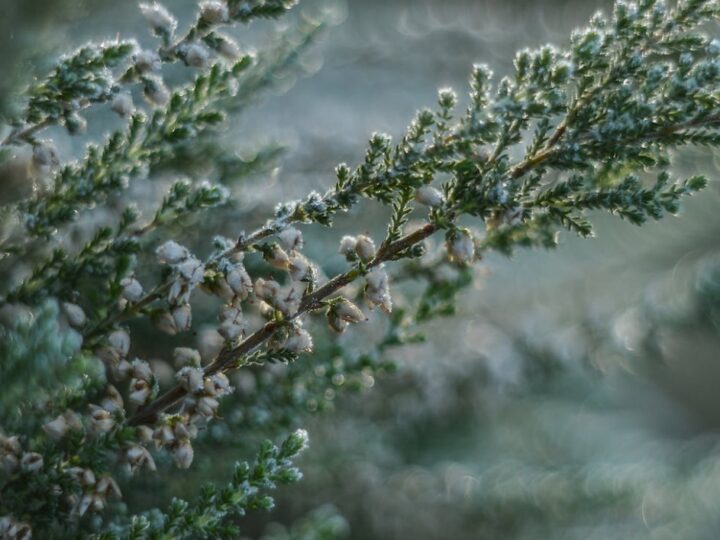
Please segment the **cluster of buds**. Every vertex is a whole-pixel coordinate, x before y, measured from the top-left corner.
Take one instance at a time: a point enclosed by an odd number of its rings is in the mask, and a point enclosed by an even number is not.
[[[392,312],[392,300],[389,288],[389,278],[387,273],[382,266],[378,266],[366,274],[365,278],[366,282],[365,291],[365,297],[371,309],[378,307],[386,313]]]
[[[160,329],[172,335],[180,331],[187,331],[191,325],[191,311],[189,302],[193,289],[203,282],[204,278],[205,268],[202,262],[190,254],[188,249],[171,240],[166,242],[157,249],[156,254],[160,262],[172,266],[174,270],[174,278],[168,294],[168,300],[172,308],[170,312],[163,312],[157,316],[155,321]]]
[[[74,467],[70,467],[64,471],[79,484],[83,492],[82,495],[74,494],[70,495],[71,503],[74,508],[74,512],[79,516],[85,515],[88,511],[93,512],[100,512],[105,508],[107,498],[113,496],[119,498],[121,497],[121,492],[117,483],[112,477],[107,475],[97,478],[94,472],[90,468]]]
[[[32,529],[30,525],[26,523],[18,521],[11,516],[0,516],[0,538],[4,540],[31,540],[32,536]]]
[[[158,448],[163,448],[170,451],[176,464],[179,468],[186,469],[190,466],[193,460],[194,453],[191,441],[197,436],[197,427],[189,422],[189,417],[186,415],[166,415],[161,420],[153,432],[151,437]],[[151,428],[141,428],[149,430]]]
[[[326,313],[326,318],[331,329],[341,334],[350,323],[357,323],[367,321],[367,318],[362,311],[352,302],[342,297],[333,300]]]
[[[184,367],[175,375],[178,381],[186,392],[186,396],[183,405],[183,413],[187,414],[191,425],[200,422],[207,422],[216,416],[219,405],[219,399],[233,391],[226,375],[220,372],[209,376],[205,376],[203,369],[196,367]]]
[[[268,310],[265,305],[260,305],[261,312],[271,314],[273,309],[278,310],[286,316],[292,316],[296,314],[300,306],[303,295],[306,289],[305,283],[295,281],[285,287],[281,287],[276,281],[262,278],[258,278],[255,283],[255,296],[266,304],[272,308]]]
[[[305,352],[311,352],[313,348],[313,342],[311,334],[302,327],[302,322],[296,319],[293,324],[278,331],[274,336],[271,344],[272,348],[279,349],[284,349],[290,352],[297,354]]]
[[[457,229],[448,233],[446,237],[446,248],[449,256],[452,261],[462,264],[469,264],[473,262],[475,258],[475,247],[473,238],[469,231],[465,229]]]
[[[377,249],[374,242],[370,236],[362,234],[357,236],[343,236],[340,242],[339,252],[346,257],[349,261],[353,261],[359,259],[364,262],[369,262],[375,257]]]
[[[132,362],[130,373],[132,377],[130,383],[129,394],[128,398],[131,403],[138,406],[145,404],[151,398],[155,377],[151,367],[147,361],[136,359]]]

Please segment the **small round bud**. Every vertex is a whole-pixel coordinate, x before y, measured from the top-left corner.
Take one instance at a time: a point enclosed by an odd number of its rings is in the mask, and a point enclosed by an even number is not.
[[[132,97],[129,93],[123,92],[117,94],[113,99],[111,105],[111,109],[117,114],[122,117],[127,117],[131,115],[134,111],[134,106]]]
[[[200,14],[202,20],[211,24],[218,24],[227,21],[228,17],[228,10],[225,3],[217,0],[207,0],[200,3]]]
[[[473,238],[467,230],[463,229],[458,229],[447,236],[446,241],[446,245],[449,257],[452,261],[464,264],[468,264],[474,261],[475,255],[475,248]]]
[[[441,192],[432,186],[426,185],[417,189],[415,193],[415,200],[419,203],[424,205],[433,207],[440,206],[443,202],[443,196]]]
[[[83,310],[78,305],[71,303],[66,302],[61,305],[70,325],[76,328],[81,328],[86,322],[87,318]]]
[[[356,241],[355,251],[361,259],[365,262],[372,260],[375,256],[376,252],[376,248],[372,238],[366,235],[358,235]]]

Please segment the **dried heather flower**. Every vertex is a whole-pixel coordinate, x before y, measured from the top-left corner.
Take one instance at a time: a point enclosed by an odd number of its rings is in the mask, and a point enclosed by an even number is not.
[[[381,267],[377,267],[370,272],[365,276],[366,280],[365,296],[371,308],[379,307],[388,314],[392,309],[392,302],[389,289],[389,279],[385,270]]]
[[[59,415],[58,417],[42,426],[43,430],[48,436],[51,440],[58,441],[63,438],[68,431],[69,427],[66,419],[63,415]]]
[[[60,163],[56,148],[51,141],[41,140],[33,146],[33,163],[37,166],[42,168],[47,167],[55,167]]]
[[[335,310],[340,318],[345,321],[351,323],[357,323],[367,321],[367,318],[360,308],[349,300],[342,298],[334,307]]]
[[[301,250],[304,244],[302,232],[294,227],[289,227],[278,233],[278,239],[286,250]]]
[[[355,251],[362,261],[367,262],[374,258],[376,253],[376,248],[372,238],[366,235],[358,235],[356,239]]]
[[[193,43],[188,45],[186,50],[184,59],[187,65],[191,67],[204,68],[209,64],[210,55],[208,49],[204,46],[198,43]]]
[[[176,466],[182,469],[186,469],[189,468],[193,461],[194,453],[192,446],[189,440],[183,440],[177,444],[177,446],[173,449],[172,453]]]
[[[140,379],[132,379],[130,385],[128,398],[131,404],[138,406],[145,404],[151,396],[152,390],[150,385],[146,380]]]
[[[111,104],[111,108],[115,113],[124,118],[129,117],[133,113],[135,108],[132,97],[128,92],[121,92],[116,95],[113,99]]]
[[[157,2],[150,4],[140,4],[140,9],[143,15],[155,31],[162,34],[172,34],[177,26],[177,21],[174,16],[171,15],[166,8]]]
[[[246,299],[253,289],[253,285],[252,280],[242,264],[236,264],[226,275],[226,281],[236,296],[242,300]]]
[[[161,66],[161,60],[157,52],[150,50],[141,50],[134,57],[134,64],[136,69],[141,73],[145,73],[159,70]]]
[[[277,244],[273,244],[265,254],[265,259],[269,264],[275,268],[282,270],[286,270],[288,266],[289,262],[289,258],[286,252]]]
[[[127,277],[121,280],[120,284],[123,288],[122,293],[123,298],[124,298],[130,302],[136,302],[140,301],[143,297],[144,293],[142,286],[139,281],[134,278]]]
[[[204,389],[204,373],[202,369],[198,367],[188,367],[183,368],[177,372],[176,379],[185,390],[191,393],[199,392]]]
[[[87,319],[85,312],[83,311],[81,307],[75,304],[67,302],[63,302],[62,307],[64,312],[70,325],[76,328],[81,328],[85,323]]]
[[[125,457],[130,474],[141,468],[146,468],[151,471],[156,471],[156,466],[151,454],[145,447],[138,445],[132,445],[125,451]]]
[[[311,352],[313,347],[313,343],[312,336],[304,328],[295,327],[290,335],[284,344],[284,348],[294,353]]]
[[[91,404],[89,407],[90,411],[90,428],[93,433],[104,433],[109,431],[115,426],[115,421],[111,413],[100,406]]]
[[[128,354],[130,346],[130,338],[128,333],[125,330],[119,329],[114,331],[109,335],[108,340],[109,346],[115,350],[120,357],[124,357]]]
[[[450,234],[446,240],[446,245],[449,257],[452,261],[464,264],[468,264],[474,261],[475,255],[475,249],[473,239],[469,232],[464,229],[459,229]]]
[[[432,186],[424,185],[417,189],[415,193],[415,200],[419,203],[424,205],[433,207],[440,206],[443,202],[444,198],[441,192]]]
[[[41,454],[34,452],[25,452],[22,456],[20,463],[22,469],[27,472],[36,472],[40,471],[43,467],[44,463],[43,457]]]
[[[187,347],[178,347],[174,349],[173,356],[174,364],[175,368],[179,370],[185,367],[191,367],[195,368],[200,367],[201,361],[201,356],[198,350]]]
[[[172,314],[176,327],[178,331],[186,331],[190,329],[192,320],[192,315],[191,308],[189,304],[183,304],[173,309]]]
[[[287,268],[291,278],[294,281],[299,281],[304,279],[307,277],[311,267],[308,259],[299,252],[296,252],[289,256],[288,266]]]
[[[207,0],[200,3],[200,14],[202,20],[211,24],[218,24],[227,21],[228,17],[228,10],[225,3],[217,0]]]

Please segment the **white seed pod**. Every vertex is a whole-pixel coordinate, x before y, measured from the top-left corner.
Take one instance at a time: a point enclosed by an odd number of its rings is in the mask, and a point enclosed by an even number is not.
[[[173,309],[172,314],[176,327],[178,331],[188,331],[191,327],[192,319],[192,315],[191,308],[189,304],[183,304]]]
[[[128,354],[130,346],[130,338],[128,333],[125,330],[119,329],[114,331],[110,334],[108,338],[108,342],[111,347],[117,351],[120,357],[124,357]]]
[[[187,391],[193,393],[202,391],[204,388],[204,372],[202,368],[196,367],[188,367],[183,368],[176,373],[176,379],[183,388]]]
[[[192,367],[196,368],[201,366],[201,356],[198,350],[187,347],[178,347],[174,349],[173,356],[174,364],[175,368],[179,370],[185,367]]]
[[[60,163],[56,148],[52,142],[43,139],[33,146],[33,163],[39,167],[49,167],[51,168],[56,166]]]
[[[349,300],[343,298],[343,299],[334,306],[334,308],[340,318],[345,321],[351,323],[367,322],[367,318],[360,308]]]
[[[150,385],[145,379],[131,379],[128,398],[131,403],[137,406],[143,405],[148,402],[151,396],[152,389]]]
[[[112,101],[111,106],[112,111],[124,118],[129,117],[134,111],[134,103],[131,94],[126,92],[122,92],[117,94],[116,94]]]
[[[34,452],[25,452],[22,456],[20,463],[22,469],[27,472],[37,472],[43,468],[44,462],[43,457],[41,454]]]
[[[373,241],[369,236],[365,235],[358,235],[356,241],[355,251],[362,261],[367,262],[374,258],[376,253],[376,249],[375,245]]]
[[[289,258],[287,254],[279,245],[273,244],[270,249],[269,252],[265,253],[265,259],[269,264],[275,268],[282,270],[286,270],[288,266],[289,262]]]
[[[64,312],[70,325],[76,328],[81,328],[85,323],[87,319],[86,315],[80,306],[67,302],[63,302],[62,307]]]
[[[172,240],[169,240],[156,249],[156,254],[160,262],[164,264],[177,264],[189,257],[189,250],[183,246]]]
[[[177,21],[174,16],[170,14],[166,8],[157,2],[150,4],[144,3],[139,5],[141,12],[153,29],[157,32],[165,34],[172,34],[177,26]]]
[[[161,60],[157,52],[152,50],[142,50],[135,54],[134,59],[134,67],[141,73],[146,73],[159,70],[161,66]]]
[[[140,301],[143,297],[144,293],[143,288],[139,281],[134,278],[125,278],[121,280],[120,284],[123,288],[122,293],[123,298],[124,298],[130,302],[136,302]]]
[[[307,258],[298,252],[294,252],[289,258],[287,269],[293,281],[300,281],[308,277],[311,267],[310,263]]]
[[[62,414],[53,420],[47,423],[42,426],[43,430],[48,436],[48,437],[54,441],[58,441],[64,437],[68,431],[69,427],[66,419]]]
[[[340,242],[339,249],[339,253],[346,256],[350,255],[355,253],[357,242],[357,237],[347,235],[342,237]]]
[[[189,468],[193,461],[194,453],[192,446],[189,440],[185,440],[178,443],[176,447],[174,448],[172,453],[176,466],[182,469],[186,469]]]
[[[304,244],[302,232],[294,227],[289,227],[278,233],[278,239],[286,250],[301,250]]]
[[[463,229],[458,229],[447,238],[446,243],[447,252],[451,260],[463,264],[468,264],[474,261],[475,255],[475,248],[473,238],[467,230]]]
[[[192,43],[186,48],[184,60],[188,66],[198,68],[204,68],[208,66],[210,57],[208,49],[204,46],[198,43]]]
[[[200,9],[201,19],[211,24],[218,24],[228,20],[228,9],[226,3],[216,0],[207,0],[200,3]]]
[[[428,185],[424,185],[417,189],[415,193],[415,200],[419,203],[424,205],[433,207],[440,206],[443,202],[444,198],[442,193],[434,187]]]
[[[253,289],[253,285],[252,280],[242,264],[238,264],[229,271],[226,276],[226,281],[234,293],[242,300],[246,299]]]
[[[312,336],[304,328],[295,328],[284,344],[284,348],[294,353],[311,352],[313,347],[313,343]]]

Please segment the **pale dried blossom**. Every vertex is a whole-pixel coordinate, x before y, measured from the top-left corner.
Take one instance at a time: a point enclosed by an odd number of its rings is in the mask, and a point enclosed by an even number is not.
[[[89,417],[90,419],[90,428],[93,433],[105,433],[111,430],[115,425],[115,421],[111,412],[97,405],[93,404],[89,405],[90,413]]]
[[[128,398],[131,403],[137,406],[145,404],[150,398],[152,393],[152,389],[150,385],[146,380],[140,379],[132,379],[130,385]]]
[[[52,141],[42,140],[33,145],[33,162],[37,167],[48,168],[56,167],[60,162],[57,151]]]
[[[62,305],[63,311],[70,325],[76,328],[80,328],[84,325],[87,320],[86,314],[81,307],[75,304],[67,302],[63,302]]]
[[[18,521],[11,516],[0,516],[0,539],[5,540],[31,540],[32,536],[32,527],[27,523]]]
[[[143,287],[137,279],[130,277],[121,280],[120,285],[123,288],[122,293],[122,297],[131,302],[137,302],[142,299],[144,294]]]
[[[301,250],[304,244],[302,232],[294,227],[289,227],[278,233],[278,239],[286,250]]]
[[[30,472],[32,473],[40,471],[43,467],[44,463],[43,456],[36,452],[25,452],[22,456],[20,463],[22,469],[26,472]]]
[[[437,189],[428,185],[424,185],[417,189],[415,193],[415,200],[419,203],[427,206],[436,207],[441,205],[444,200],[443,194]]]
[[[148,450],[144,447],[139,445],[132,445],[125,451],[125,458],[128,469],[130,473],[134,473],[137,469],[145,468],[151,471],[156,471],[156,465],[152,456]]]
[[[178,443],[172,451],[172,455],[175,462],[176,466],[182,469],[188,469],[192,463],[194,456],[192,445],[189,440],[183,440]]]
[[[217,0],[207,0],[200,3],[200,15],[202,20],[212,24],[218,24],[228,20],[228,10],[227,6],[224,2]]]
[[[463,264],[468,264],[474,261],[475,255],[475,248],[473,238],[467,230],[463,229],[458,229],[449,235],[446,241],[446,246],[448,254],[451,260]]]
[[[355,253],[357,242],[357,237],[347,235],[342,237],[340,242],[339,249],[339,253],[347,257]]]
[[[116,94],[112,101],[111,106],[112,111],[124,118],[129,117],[134,112],[135,108],[131,94],[127,92],[122,92],[117,94]]]
[[[119,391],[112,385],[108,385],[106,389],[106,393],[105,397],[101,400],[100,405],[105,409],[110,412],[114,412],[123,410],[124,406],[123,399]]]
[[[189,250],[183,246],[172,240],[169,240],[156,249],[156,255],[160,263],[167,264],[176,264],[188,258],[190,254]]]
[[[117,352],[120,357],[126,357],[129,351],[130,345],[130,338],[128,333],[125,330],[119,329],[114,331],[109,335],[108,340],[109,346]]]
[[[208,66],[210,58],[210,53],[206,47],[198,43],[192,43],[186,48],[184,59],[187,65],[191,67],[204,68]]]
[[[181,369],[187,366],[196,368],[201,366],[201,356],[198,350],[187,347],[176,347],[173,352],[174,365],[177,370]]]
[[[140,10],[153,29],[157,32],[165,34],[171,34],[175,29],[177,25],[177,21],[174,16],[170,14],[166,8],[157,2],[151,4],[147,3],[140,4]]]
[[[389,313],[392,309],[392,301],[389,289],[389,278],[383,267],[376,267],[365,276],[366,281],[365,294],[366,299],[371,308],[380,307],[384,312]]]
[[[142,50],[135,54],[134,61],[135,68],[141,73],[145,73],[159,70],[161,65],[161,60],[156,51],[150,50]]]
[[[349,300],[343,298],[335,304],[334,309],[340,319],[350,323],[357,323],[367,321],[367,318],[360,308]]]
[[[191,326],[192,320],[191,308],[189,304],[183,304],[176,307],[172,310],[172,316],[174,320],[176,329],[179,331],[185,331],[189,330]]]
[[[144,95],[150,103],[158,106],[162,106],[168,103],[170,99],[170,93],[161,78],[153,75],[145,75],[143,80],[144,82]]]
[[[69,427],[66,419],[63,415],[59,415],[59,416],[43,425],[42,427],[44,432],[48,435],[48,437],[54,441],[58,441],[63,438],[68,431]]]
[[[191,367],[187,366],[178,371],[175,376],[182,388],[191,393],[202,392],[204,389],[204,372],[202,368],[196,367]]]
[[[313,347],[312,335],[304,329],[296,326],[292,330],[289,336],[283,345],[285,349],[294,353],[311,352]]]
[[[371,260],[375,257],[376,249],[373,239],[366,235],[358,235],[356,239],[355,251],[362,261],[367,262]]]
[[[253,289],[253,285],[252,280],[242,264],[236,264],[226,275],[225,279],[235,295],[242,300],[246,299]]]
[[[277,244],[273,244],[264,255],[266,260],[269,264],[275,268],[282,270],[286,270],[288,266],[289,262],[289,257],[287,253]]]
[[[294,281],[299,281],[308,277],[311,269],[311,265],[307,258],[298,252],[294,252],[289,257],[288,266],[287,268],[291,278]]]
[[[177,334],[177,327],[174,319],[171,313],[167,311],[162,311],[154,314],[152,321],[159,330],[169,335],[173,335]]]

